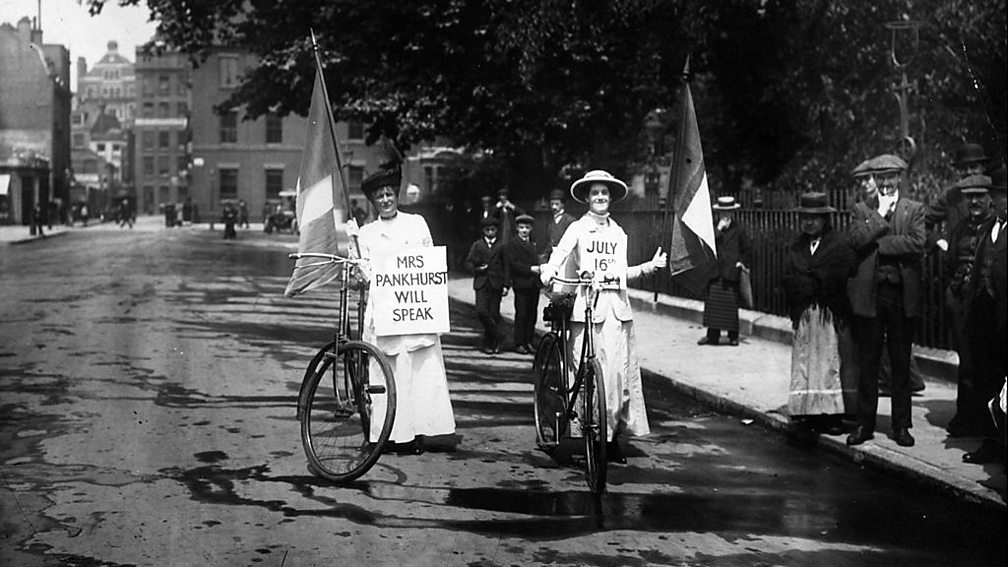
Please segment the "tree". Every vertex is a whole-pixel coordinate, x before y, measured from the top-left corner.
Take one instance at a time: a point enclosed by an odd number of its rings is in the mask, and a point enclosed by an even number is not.
[[[243,106],[249,118],[268,112],[305,114],[310,97],[314,63],[307,29],[315,27],[334,110],[340,119],[355,118],[367,124],[369,141],[386,135],[403,148],[438,136],[488,156],[487,163],[504,164],[513,190],[538,194],[555,183],[566,165],[587,164],[627,177],[644,150],[644,119],[656,108],[675,108],[678,79],[687,52],[692,52],[693,87],[709,172],[716,191],[732,190],[744,173],[762,183],[798,189],[846,183],[849,169],[870,154],[894,150],[897,117],[890,86],[896,76],[888,61],[889,35],[882,23],[906,17],[922,21],[920,49],[908,72],[916,81],[914,133],[924,144],[921,165],[938,168],[964,139],[989,141],[1005,131],[1005,7],[980,0],[893,0],[847,3],[818,0],[728,0],[706,3],[683,0],[277,0],[145,0],[165,45],[189,53],[196,64],[213,45],[241,46],[259,55],[260,61],[223,107]],[[974,90],[960,47],[966,40],[971,68],[985,93]],[[100,10],[106,0],[89,0],[93,10]],[[116,0],[122,4],[138,4],[142,0]]]

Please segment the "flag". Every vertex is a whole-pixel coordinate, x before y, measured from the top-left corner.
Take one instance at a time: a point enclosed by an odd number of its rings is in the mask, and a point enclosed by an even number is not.
[[[689,84],[685,83],[683,87],[682,112],[682,122],[673,159],[673,170],[670,179],[668,205],[673,207],[673,212],[669,264],[672,280],[696,293],[701,293],[716,270],[716,248],[710,196],[696,116]]]
[[[309,112],[305,147],[302,156],[297,183],[297,200],[296,211],[300,235],[298,249],[300,253],[310,252],[335,254],[337,250],[337,224],[336,203],[343,190],[336,151],[336,138],[329,112],[321,67],[317,66]],[[291,297],[321,286],[335,279],[341,273],[338,265],[329,263],[318,265],[319,258],[298,259],[284,295]]]

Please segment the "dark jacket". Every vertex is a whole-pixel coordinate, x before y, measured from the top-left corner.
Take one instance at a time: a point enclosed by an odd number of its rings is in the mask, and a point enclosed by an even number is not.
[[[531,267],[538,264],[538,259],[535,243],[531,240],[524,242],[516,237],[504,246],[503,253],[505,286],[516,289],[537,289],[539,284],[539,276],[531,271]]]
[[[821,240],[814,255],[810,249],[811,240],[807,234],[800,235],[792,244],[785,259],[784,284],[789,315],[796,327],[803,312],[809,307],[815,305],[828,309],[832,314],[835,321],[844,321],[849,318],[850,308],[846,286],[855,265],[855,254],[846,235],[827,228],[821,236]]]
[[[465,262],[467,268],[474,273],[473,284],[473,289],[478,290],[488,285],[493,289],[502,289],[504,284],[503,250],[504,246],[500,238],[496,239],[492,248],[487,245],[485,239],[479,237],[471,246]]]
[[[548,255],[558,244],[561,238],[569,226],[576,220],[575,217],[565,211],[557,222],[552,216],[546,221],[546,238],[544,242],[543,253]]]
[[[964,217],[949,233],[948,237],[949,249],[942,254],[943,258],[944,277],[950,292],[957,298],[961,297],[963,285],[972,272],[976,251],[981,239],[980,229],[991,217],[988,211],[983,216],[976,220],[969,216]],[[990,225],[987,225],[989,234]]]
[[[967,303],[966,310],[970,319],[976,318],[972,306],[979,293],[987,293],[992,297],[996,305],[996,328],[987,330],[995,333],[999,337],[1005,337],[1008,327],[1008,278],[1008,228],[1001,230],[995,243],[991,242],[990,235],[993,224],[997,220],[995,216],[979,227],[979,242],[975,255],[975,262],[972,273],[966,284],[964,291],[964,298]]]
[[[739,262],[751,269],[751,242],[749,236],[737,220],[733,220],[726,230],[722,231],[715,229],[715,239],[718,269],[718,273],[712,279],[720,278],[732,283],[738,283],[740,279],[740,269],[735,265]]]
[[[903,291],[904,315],[915,318],[921,314],[923,257],[925,240],[924,216],[925,212],[923,203],[900,197],[891,216],[888,220],[879,215],[877,211],[878,201],[876,196],[866,201],[856,203],[853,208],[848,233],[859,262],[855,275],[848,281],[848,294],[854,314],[863,317],[875,317],[877,313],[875,300],[880,255],[897,262]]]

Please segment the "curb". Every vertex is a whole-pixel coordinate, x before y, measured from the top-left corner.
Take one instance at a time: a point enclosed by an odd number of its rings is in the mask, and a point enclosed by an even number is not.
[[[633,309],[637,311],[657,313],[689,321],[702,326],[703,314],[703,301],[660,295],[657,302],[653,301],[653,294],[641,290],[631,289],[628,292]],[[790,320],[784,317],[744,309],[740,309],[740,330],[742,334],[788,345],[792,342],[793,332]],[[956,352],[926,347],[915,344],[913,348],[913,355],[918,367],[924,375],[930,378],[957,384],[958,358]]]
[[[34,235],[35,236],[30,235],[20,238],[5,241],[6,244],[13,245],[19,245],[35,241],[39,241],[57,237],[67,234],[68,230],[62,230],[50,233],[44,236]]]

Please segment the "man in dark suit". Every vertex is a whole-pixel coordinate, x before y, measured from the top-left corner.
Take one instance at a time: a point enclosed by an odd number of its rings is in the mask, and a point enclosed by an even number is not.
[[[540,258],[543,264],[547,261],[551,252],[558,244],[561,238],[571,224],[577,219],[565,211],[566,198],[565,192],[559,189],[554,189],[549,196],[549,205],[552,217],[546,227],[546,231]]]
[[[508,290],[504,287],[503,246],[497,235],[498,231],[496,218],[488,216],[481,221],[482,237],[473,242],[466,259],[466,267],[474,273],[473,284],[476,298],[475,302],[476,314],[484,328],[483,349],[487,354],[495,354],[500,352],[503,344],[503,337],[499,328],[501,298]]]
[[[527,354],[534,351],[533,345],[538,306],[539,288],[539,263],[535,244],[530,238],[534,221],[532,216],[525,214],[516,217],[516,237],[504,246],[505,287],[513,290],[515,310],[514,327],[514,348],[520,354]]]
[[[1008,228],[1008,194],[1006,184],[1006,171],[1003,167],[991,173],[990,194],[994,216],[979,228],[980,239],[976,250],[973,270],[965,291],[967,306],[967,327],[971,342],[974,376],[974,411],[986,414],[988,419],[982,421],[983,442],[978,449],[963,455],[963,462],[978,464],[1005,461],[1004,430],[1003,414],[999,415],[1002,439],[998,440],[999,433],[988,411],[987,402],[998,397],[1008,371],[1008,353],[1004,347],[1008,342],[1008,237],[1005,233]]]
[[[912,426],[910,368],[912,342],[916,319],[921,313],[921,292],[922,262],[925,242],[924,205],[901,195],[899,187],[906,164],[900,157],[886,154],[872,159],[872,174],[878,187],[878,194],[856,204],[852,210],[849,235],[860,260],[856,274],[848,283],[848,293],[854,315],[853,328],[861,363],[858,387],[857,427],[847,438],[847,445],[858,445],[874,437],[878,400],[879,367],[884,339],[891,359],[892,437],[900,446],[913,446],[915,441],[908,431]]]
[[[958,183],[955,183],[926,208],[925,227],[928,237],[926,244],[926,251],[930,253],[935,245],[943,251],[947,251],[949,246],[948,233],[969,215],[968,204],[962,193]],[[990,160],[986,155],[983,147],[975,143],[967,143],[956,150],[953,165],[958,177],[957,181],[976,175],[983,175]],[[944,222],[944,230],[941,229]]]

